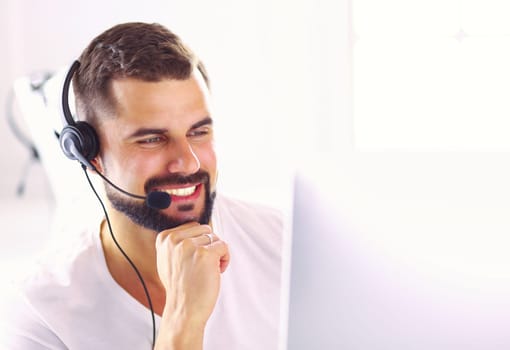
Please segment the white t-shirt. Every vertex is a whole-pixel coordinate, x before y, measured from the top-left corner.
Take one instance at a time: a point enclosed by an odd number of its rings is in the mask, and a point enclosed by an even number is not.
[[[9,298],[0,317],[4,323],[0,332],[4,332],[2,349],[129,349],[150,349],[152,342],[152,321],[150,311],[132,297],[113,280],[107,267],[99,236],[99,223],[95,223],[95,227],[80,234],[73,244],[46,256],[22,281],[17,292]],[[277,349],[278,342],[281,253],[283,222],[277,211],[218,196],[216,200],[212,221],[215,233],[228,243],[231,256],[231,262],[226,272],[222,275],[220,295],[213,313],[207,324],[203,349],[250,349],[263,350]],[[156,324],[159,328],[160,318],[156,315]]]

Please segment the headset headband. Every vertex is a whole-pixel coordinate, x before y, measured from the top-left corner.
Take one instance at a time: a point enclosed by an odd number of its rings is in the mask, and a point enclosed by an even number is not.
[[[63,125],[74,125],[76,124],[69,107],[69,91],[71,82],[74,74],[79,67],[81,63],[76,59],[71,66],[65,78],[63,85],[62,98],[63,120]]]

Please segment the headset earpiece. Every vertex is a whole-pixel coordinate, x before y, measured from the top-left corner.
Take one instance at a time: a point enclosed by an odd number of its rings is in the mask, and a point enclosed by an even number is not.
[[[90,161],[96,157],[99,151],[99,139],[95,130],[89,123],[82,121],[75,121],[70,111],[68,98],[70,85],[73,75],[80,65],[79,61],[75,61],[72,65],[67,74],[64,81],[62,95],[62,107],[64,127],[60,134],[59,140],[60,146],[63,152],[69,159],[78,161],[92,170],[96,170]]]
[[[89,124],[85,122],[80,121],[72,125],[65,126],[63,130],[61,131],[59,140],[61,149],[68,158],[72,160],[77,160],[81,162],[86,161],[85,165],[93,169],[88,163],[97,156],[99,149],[98,137],[93,127]]]

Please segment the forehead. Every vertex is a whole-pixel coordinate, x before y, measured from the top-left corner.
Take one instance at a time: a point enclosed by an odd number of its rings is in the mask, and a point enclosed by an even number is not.
[[[115,79],[111,85],[111,96],[114,102],[114,113],[117,120],[121,120],[125,122],[143,122],[156,121],[163,118],[167,122],[171,119],[178,120],[192,118],[202,118],[206,116],[210,116],[210,96],[209,91],[203,78],[200,73],[196,70],[189,78],[184,80],[168,79],[152,82],[131,78]]]

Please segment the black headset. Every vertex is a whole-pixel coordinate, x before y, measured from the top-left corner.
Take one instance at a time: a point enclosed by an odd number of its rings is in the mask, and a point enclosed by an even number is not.
[[[96,170],[95,166],[90,162],[98,155],[99,149],[99,138],[94,128],[88,123],[84,121],[75,121],[69,107],[69,89],[74,74],[80,66],[80,62],[76,60],[71,66],[66,76],[64,81],[62,94],[63,128],[60,134],[59,139],[60,146],[63,152],[69,159],[78,161],[83,165],[94,171]]]

